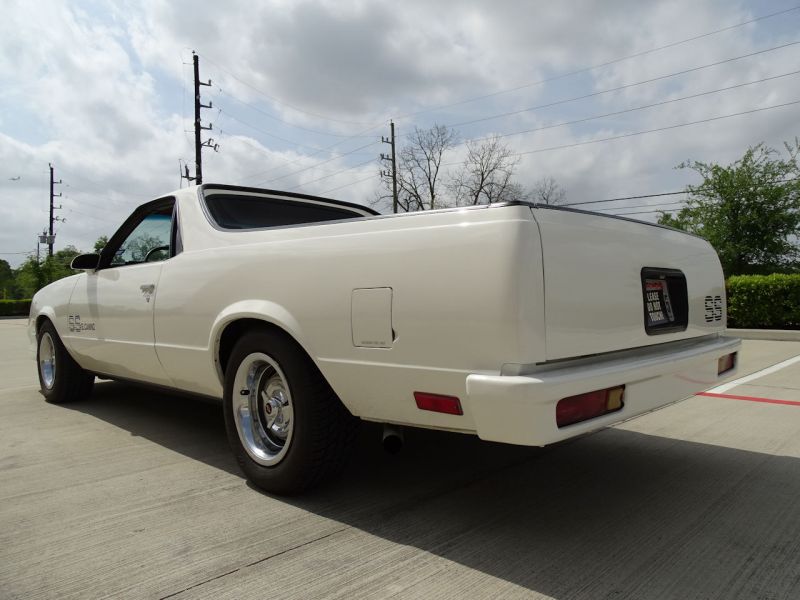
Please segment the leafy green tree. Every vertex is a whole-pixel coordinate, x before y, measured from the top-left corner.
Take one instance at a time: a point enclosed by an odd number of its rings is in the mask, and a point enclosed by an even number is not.
[[[40,289],[51,282],[50,271],[50,267],[51,259],[48,258],[41,262],[37,261],[36,257],[31,256],[17,269],[15,279],[16,295],[21,298],[30,298]]]
[[[53,257],[58,265],[66,268],[65,276],[73,273],[70,268],[71,261],[77,256],[81,254],[82,252],[74,246],[70,245],[54,253]]]
[[[9,264],[6,260],[0,260],[0,298],[5,299],[10,299],[13,297],[14,279],[14,273]]]
[[[47,257],[40,262],[33,256],[28,258],[17,270],[15,276],[15,297],[20,298],[31,298],[36,291],[57,280],[75,274],[70,267],[72,259],[82,253],[73,246],[68,246],[58,251],[51,257]]]
[[[96,241],[94,245],[94,251],[99,254],[106,245],[107,245],[108,241],[108,236],[104,235],[99,237]]]
[[[661,213],[659,223],[688,231],[706,238],[717,250],[726,276],[796,270],[800,264],[800,248],[797,243],[800,230],[800,141],[796,138],[793,144],[784,144],[789,157],[784,158],[778,151],[761,144],[749,148],[741,158],[726,166],[698,161],[685,161],[676,168],[695,170],[704,180],[697,186],[687,186],[686,191],[690,194],[686,206],[674,215]]]

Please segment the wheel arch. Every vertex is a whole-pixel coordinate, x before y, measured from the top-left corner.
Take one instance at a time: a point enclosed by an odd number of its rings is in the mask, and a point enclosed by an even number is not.
[[[35,352],[39,332],[44,323],[49,321],[60,335],[58,331],[57,322],[54,309],[49,306],[37,306],[32,302],[32,309],[29,317],[28,330],[28,334],[30,349]]]
[[[275,303],[262,300],[245,300],[230,306],[220,313],[212,328],[210,344],[216,373],[220,383],[224,386],[225,369],[233,347],[243,334],[256,328],[269,329],[279,332],[298,345],[316,366],[316,361],[305,340],[302,329],[298,322],[288,310]]]
[[[35,332],[37,335],[45,321],[50,321],[55,327],[54,317],[47,313],[42,312],[37,315],[35,319]]]

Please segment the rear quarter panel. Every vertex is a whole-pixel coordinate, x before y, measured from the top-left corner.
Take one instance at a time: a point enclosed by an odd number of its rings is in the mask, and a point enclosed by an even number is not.
[[[420,415],[412,397],[415,390],[444,393],[464,393],[467,372],[499,372],[503,362],[534,361],[544,358],[541,254],[538,230],[527,207],[514,207],[421,214],[257,232],[260,242],[185,253],[165,263],[154,306],[158,355],[177,387],[207,394],[221,395],[221,384],[214,363],[215,346],[223,325],[238,317],[259,316],[284,328],[306,349],[348,408],[362,417],[398,422],[419,422]],[[393,292],[391,319],[396,336],[390,349],[354,347],[351,326],[351,298],[354,288],[391,287]],[[469,429],[468,420],[430,413],[421,417],[431,426]]]

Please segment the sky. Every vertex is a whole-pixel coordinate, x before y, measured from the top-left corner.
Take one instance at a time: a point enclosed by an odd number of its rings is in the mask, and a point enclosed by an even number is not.
[[[760,141],[777,149],[800,133],[800,94],[800,6],[784,1],[675,0],[653,3],[630,0],[564,2],[417,0],[287,0],[208,2],[181,0],[104,1],[4,0],[0,32],[0,257],[15,266],[36,250],[37,235],[48,225],[49,163],[60,183],[56,250],[70,244],[89,252],[98,236],[112,234],[134,207],[186,185],[178,176],[181,163],[194,168],[192,50],[200,56],[203,102],[214,106],[202,112],[218,151],[204,150],[203,181],[298,191],[369,205],[380,188],[378,154],[390,151],[380,138],[389,134],[389,119],[396,123],[398,147],[415,127],[452,126],[461,142],[444,159],[454,165],[464,158],[464,142],[498,134],[518,158],[514,180],[527,188],[543,177],[553,177],[566,191],[566,203],[677,191],[700,180],[693,171],[674,168],[687,159],[728,164]],[[654,208],[675,209],[682,195],[593,205],[607,212],[655,221]]]

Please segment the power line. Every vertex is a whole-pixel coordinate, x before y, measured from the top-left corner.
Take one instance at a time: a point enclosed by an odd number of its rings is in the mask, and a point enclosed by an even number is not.
[[[351,139],[355,137],[369,137],[367,136],[362,136],[346,134],[341,134],[322,131],[295,124],[271,114],[255,105],[240,99],[232,94],[221,89],[223,88],[218,88],[220,93],[243,105],[244,105],[268,118],[281,123],[287,126],[318,135],[324,135],[333,137],[346,138]]]
[[[793,105],[800,104],[800,100],[797,100],[775,105],[711,117],[704,119],[644,130],[602,138],[542,148],[508,154],[511,156],[522,156],[577,147],[621,139],[629,138],[647,134],[675,129],[700,124],[721,120],[734,117],[757,113]],[[449,162],[440,166],[458,166],[461,162]],[[576,205],[580,203],[575,203],[570,205]]]
[[[248,179],[265,175],[280,169],[303,161],[310,157],[320,153],[321,149],[310,154],[299,156],[295,159],[291,160],[283,159],[278,159],[282,164],[239,178],[238,181],[240,185]],[[220,129],[219,134],[236,140],[241,142],[260,153],[272,159],[276,159],[273,153],[263,147],[255,145],[249,141],[249,138],[243,135],[231,133]],[[261,181],[251,185],[258,185],[265,182]]]
[[[78,201],[74,199],[69,196],[64,196],[64,200],[66,200],[77,205],[90,207],[100,211],[108,212],[108,207],[103,207],[99,205],[94,203],[88,202],[82,199]],[[69,206],[63,207],[67,210],[73,210],[73,206],[67,205]]]
[[[109,188],[93,180],[87,178],[74,172],[59,166],[60,171],[66,173],[66,175],[72,179],[76,179],[82,182],[79,186],[74,186],[68,183],[64,184],[64,186],[73,190],[84,187],[92,188],[98,192],[104,194],[103,201],[115,205],[119,208],[128,208],[130,204],[121,199],[113,199],[107,196]],[[70,199],[69,196],[65,196],[66,199]],[[82,200],[81,200],[82,203],[89,204]],[[107,206],[101,209],[106,210]]]
[[[506,117],[569,103],[610,93],[691,73],[736,61],[800,44],[800,40],[762,50],[682,70],[664,75],[590,93],[521,109],[506,112],[461,122],[445,125],[450,128],[482,122]],[[412,134],[406,134],[407,137]]]
[[[789,106],[799,104],[800,100],[796,100],[780,104],[712,117],[704,119],[671,125],[662,127],[623,134],[579,142],[530,150],[509,154],[509,156],[521,156],[577,147],[632,137],[706,123],[739,116],[761,112]],[[460,162],[444,163],[442,166],[455,166],[461,164]]]
[[[99,221],[115,225],[115,226],[121,224],[121,221],[119,222],[108,219],[87,213],[71,208],[67,208],[68,212],[73,213]]]
[[[323,196],[334,191],[347,187],[368,181],[368,180],[372,180],[376,177],[373,175],[368,176],[368,177],[358,180],[342,185],[332,188],[331,188],[319,193]]]
[[[354,149],[348,152],[340,154],[315,164],[272,179],[258,182],[253,185],[258,185],[275,182],[300,173],[320,166],[361,150],[379,143],[381,142],[375,141]],[[373,162],[371,160],[365,162]],[[355,166],[361,166],[360,164]]]
[[[577,100],[594,96],[601,94],[628,88],[636,85],[640,85],[691,72],[711,67],[760,54],[791,46],[800,43],[797,41],[767,49],[713,63],[658,77],[617,87],[574,98],[565,99],[557,102],[512,112],[467,122],[456,124],[461,125],[500,117],[545,107]],[[651,133],[661,131],[703,123],[726,118],[748,114],[795,104],[799,101],[778,105],[736,113],[714,117],[707,119],[674,125],[665,127],[642,131],[611,137],[565,145],[539,149],[514,154],[517,156],[566,148],[596,143]],[[590,120],[634,111],[670,103],[728,90],[769,80],[796,74],[798,71],[797,71],[763,79],[709,91],[681,98],[669,100],[644,106],[632,108],[603,115],[598,115],[578,120],[556,124],[536,129],[509,133],[497,137],[505,137],[544,129],[582,122]],[[617,59],[609,62],[564,74],[551,78],[523,86],[519,86],[513,89],[520,89],[524,87],[558,79],[611,64],[624,60],[676,45],[732,29],[757,21],[797,10],[800,6],[799,6],[767,15],[711,32],[676,42],[670,44]],[[361,149],[373,144],[361,147],[352,151],[326,160],[316,164],[268,181],[269,182],[279,180],[301,172],[321,165]],[[225,94],[237,101],[247,105],[261,113],[276,119],[289,125],[291,124],[276,117],[274,117],[231,95],[232,94]],[[249,87],[253,87],[231,73],[210,59],[208,60],[227,72],[238,81]],[[281,167],[275,167],[244,178],[242,179],[248,179],[274,170]],[[344,142],[338,142],[331,146],[317,150],[315,154],[336,146]],[[270,96],[263,93],[256,89],[259,93],[278,103],[285,104]],[[309,131],[326,135],[341,135],[339,134],[331,134],[314,130],[305,129]],[[366,180],[366,179],[355,182],[334,188],[331,191]],[[356,165],[328,176],[356,168],[362,165]],[[286,165],[302,161],[306,157],[302,157],[290,162]],[[480,97],[482,98],[506,92],[502,91]],[[335,119],[328,119],[321,115],[316,115],[313,113],[307,113],[328,120],[337,120]],[[456,103],[459,104],[473,100],[471,99]],[[359,136],[356,135],[345,138],[352,139]],[[644,197],[656,197],[661,195],[643,196]],[[235,120],[242,121],[233,116],[228,113]],[[306,112],[291,106],[289,107],[304,112]],[[585,203],[575,203],[571,205],[583,204]],[[373,129],[378,126],[374,126],[367,130]],[[251,125],[243,122],[244,125],[253,126]],[[264,134],[271,135],[267,133],[261,130]],[[289,143],[293,142],[283,139]],[[680,194],[685,192],[676,192]],[[404,117],[410,115],[402,115]]]
[[[502,138],[566,126],[638,111],[705,96],[713,94],[740,88],[781,78],[799,74],[800,70],[796,70],[791,72],[724,87],[677,98],[674,98],[653,103],[611,112],[568,121],[561,122],[540,127],[479,138],[473,138],[464,143],[474,142],[487,140],[495,138]]]
[[[244,177],[239,180],[240,182],[269,173],[286,166],[300,162],[323,152],[335,148],[349,140],[345,139],[324,147],[312,153],[287,162],[283,165],[279,165]],[[360,147],[339,156],[342,156],[354,153],[379,142],[376,140],[370,144]],[[360,137],[360,133],[365,133],[377,127],[373,126],[360,132],[353,138]],[[336,157],[318,163],[318,165],[327,162],[336,158]],[[262,153],[266,153],[263,150],[259,149]],[[314,168],[312,166],[306,168]]]
[[[638,195],[590,201],[562,204],[566,207],[583,205],[601,203],[621,201],[626,200],[650,198],[692,193],[695,191],[699,191],[699,187],[692,190],[688,190],[667,192],[651,194]],[[772,185],[797,181],[799,177],[785,179],[769,182],[768,185]],[[631,207],[614,207],[609,210],[628,208]],[[766,187],[766,184],[760,187]]]
[[[228,69],[206,56],[202,55],[204,59],[226,73],[235,80],[273,102],[291,109],[295,111],[327,121],[335,122],[352,125],[361,126],[367,125],[367,123],[350,121],[346,120],[329,117],[303,109],[280,100],[261,90],[255,86],[243,80]]]
[[[192,63],[188,63],[183,60],[183,56],[180,56],[181,64],[181,76],[182,98],[182,112],[181,116],[182,118],[181,123],[185,123],[186,121],[186,66]],[[188,131],[184,130],[185,137],[187,141],[191,141],[188,135]],[[182,176],[181,180],[184,178]]]
[[[588,72],[659,51],[729,31],[754,23],[786,14],[800,9],[800,5],[763,15],[721,28],[637,52],[554,76],[485,94],[464,99],[455,102],[401,114],[395,119],[404,119],[419,115],[469,103],[514,92],[523,89],[559,80]],[[274,103],[284,106],[298,112],[326,121],[362,126],[368,123],[351,121],[331,117],[310,111],[304,109],[281,100],[265,92],[254,85],[244,80],[233,72],[207,56],[202,54],[204,59],[226,73],[241,84]],[[379,126],[389,117],[385,117],[377,124],[370,126],[374,128]]]
[[[290,187],[287,191],[295,189],[299,187],[303,187],[308,185],[334,176],[345,172],[350,171],[374,162],[374,159],[370,159],[363,162],[352,166],[318,178],[307,182]]]
[[[641,208],[652,208],[658,206],[671,206],[677,204],[681,205],[686,203],[685,201],[679,201],[675,202],[671,202],[659,204],[650,204],[630,205],[626,206],[606,207],[597,208],[592,210],[600,211],[603,210],[611,211],[620,210],[636,209]]]
[[[665,131],[699,124],[711,122],[734,117],[766,111],[793,105],[800,104],[800,100],[797,100],[770,106],[717,116],[699,120],[651,129],[591,140],[525,151],[511,154],[514,156],[521,156],[587,145],[620,139],[628,138],[651,133]],[[459,163],[448,163],[449,167]]]
[[[639,199],[658,197],[673,195],[684,194],[689,193],[685,191],[677,191],[673,192],[668,192],[653,194],[640,195],[606,199],[572,203],[565,204],[561,206],[574,206],[591,204],[611,202],[626,200]]]
[[[449,125],[447,127],[452,127],[490,120],[554,106],[613,92],[705,69],[795,45],[800,42],[796,41],[782,45],[672,73],[595,92],[514,111]],[[580,119],[527,130],[502,134],[497,137],[506,137],[543,130],[636,111],[728,90],[796,74],[800,71],[793,72],[705,92],[684,97]],[[244,121],[226,112],[226,115],[239,122],[263,133],[299,147],[303,147],[288,139],[277,136]],[[243,178],[242,181],[273,171],[279,167],[275,167]],[[334,147],[344,142],[338,142],[330,146],[315,151],[313,155]],[[272,181],[276,181],[294,174],[290,173],[281,177],[260,183],[268,183]],[[357,137],[367,137],[357,134],[345,139],[353,139]],[[300,162],[304,158],[299,158],[286,164]],[[317,166],[335,159],[335,157],[317,164]],[[362,133],[375,128],[371,127]],[[412,134],[404,134],[406,138]],[[489,138],[479,138],[475,141]]]
[[[613,216],[622,216],[640,214],[648,214],[656,212],[662,212],[666,213],[678,211],[683,210],[678,208],[674,208],[676,209],[672,209],[660,210],[660,209],[644,211],[639,211],[618,213],[614,213]],[[608,214],[606,213],[597,213],[600,214]]]
[[[259,127],[241,119],[228,112],[223,109],[220,109],[220,114],[224,113],[226,117],[232,119],[237,122],[263,134],[269,137],[271,137],[289,144],[298,148],[304,148],[316,151],[320,149],[316,147],[307,146],[269,132]]]
[[[591,71],[659,51],[735,29],[746,25],[792,12],[800,9],[799,5],[787,9],[764,15],[726,27],[701,34],[635,53],[551,77],[513,87],[439,106],[408,113],[396,117],[396,119],[402,119],[469,103],[509,93],[531,87],[548,83]]]

